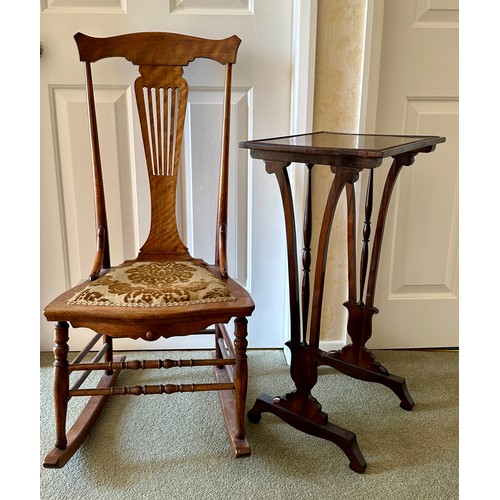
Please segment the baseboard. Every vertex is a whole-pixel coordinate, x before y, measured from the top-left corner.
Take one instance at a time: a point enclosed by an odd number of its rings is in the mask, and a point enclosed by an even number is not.
[[[337,340],[327,340],[323,341],[319,341],[319,348],[324,351],[330,351],[339,350],[343,348],[346,344],[346,342],[345,341]]]

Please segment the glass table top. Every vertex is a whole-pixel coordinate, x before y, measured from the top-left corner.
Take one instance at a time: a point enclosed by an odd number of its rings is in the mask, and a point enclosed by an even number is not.
[[[444,142],[445,138],[437,136],[413,136],[366,134],[353,134],[329,132],[317,132],[305,134],[249,141],[239,144],[243,148],[283,151],[340,152],[363,156],[371,152],[378,156],[387,156],[395,151],[404,150],[408,151]]]

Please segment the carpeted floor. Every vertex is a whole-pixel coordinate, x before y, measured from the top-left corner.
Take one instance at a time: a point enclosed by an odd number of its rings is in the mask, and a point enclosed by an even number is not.
[[[54,440],[52,397],[52,353],[42,353],[40,357],[40,498],[48,500],[133,499],[205,500],[229,498],[290,500],[307,498],[326,499],[442,500],[458,498],[458,454],[459,444],[458,407],[458,352],[434,351],[375,351],[377,359],[392,373],[405,377],[416,404],[412,412],[401,410],[397,397],[386,387],[352,379],[330,368],[322,367],[314,392],[332,422],[356,433],[358,442],[368,464],[365,474],[357,474],[348,469],[348,460],[339,448],[330,442],[304,434],[292,428],[273,415],[264,414],[259,424],[247,423],[247,433],[252,449],[251,457],[234,460],[231,455],[216,393],[191,393],[151,396],[127,396],[111,398],[90,436],[64,468],[59,470],[44,469],[41,465],[44,454],[52,448]],[[247,406],[251,407],[258,394],[282,395],[294,388],[281,351],[254,350],[249,352],[250,379]],[[122,373],[119,380],[120,385],[170,382],[188,383],[211,378],[211,369],[183,368],[182,377],[176,379],[177,369],[163,371],[163,380],[149,371],[130,371]],[[186,356],[175,352],[149,352],[127,353],[128,359],[146,359],[186,357],[203,357],[206,353],[195,351]],[[84,398],[75,398],[70,416],[70,424]]]

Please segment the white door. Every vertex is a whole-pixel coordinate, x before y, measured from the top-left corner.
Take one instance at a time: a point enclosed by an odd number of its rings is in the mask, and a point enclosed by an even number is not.
[[[223,38],[236,34],[242,41],[233,74],[232,118],[230,161],[230,200],[229,243],[230,273],[251,292],[257,308],[249,322],[249,347],[282,347],[285,328],[285,243],[280,196],[276,183],[257,161],[252,167],[247,151],[238,149],[238,141],[305,130],[292,107],[292,101],[306,117],[304,100],[292,99],[292,80],[298,76],[291,68],[295,57],[306,59],[311,41],[297,28],[315,3],[284,0],[41,0],[41,41],[44,47],[41,68],[41,308],[66,289],[87,278],[95,249],[90,160],[82,65],[79,61],[73,35],[79,31],[93,36],[107,36],[136,31],[170,31],[210,38]],[[98,63],[94,71],[98,119],[104,132],[100,138],[105,181],[120,186],[120,193],[108,200],[112,264],[135,256],[149,229],[149,210],[140,203],[147,191],[140,132],[131,125],[134,109],[132,84],[135,70],[120,61],[112,61],[105,71]],[[213,262],[215,216],[196,210],[206,193],[215,189],[220,143],[215,138],[221,125],[223,70],[216,63],[200,60],[193,63],[187,75],[193,88],[190,94],[183,157],[186,173],[182,178],[180,198],[188,211],[179,223],[182,235],[192,254]],[[195,347],[206,346],[204,338],[191,345],[181,338],[150,344],[140,341],[117,341],[117,349]],[[52,349],[53,326],[41,316],[41,350]],[[87,335],[72,335],[70,349],[80,349],[88,340]],[[134,217],[135,207],[139,207],[139,216]]]
[[[369,18],[373,24],[369,29],[371,46],[365,132],[446,136],[446,141],[429,154],[418,154],[412,166],[403,168],[393,195],[385,232],[375,300],[380,312],[373,320],[373,336],[368,346],[373,348],[438,347],[458,346],[458,0],[379,0],[370,2]],[[376,192],[380,196],[383,185],[379,171]]]

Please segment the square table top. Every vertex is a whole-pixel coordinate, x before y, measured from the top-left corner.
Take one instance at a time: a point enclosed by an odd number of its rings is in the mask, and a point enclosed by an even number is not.
[[[362,158],[379,159],[390,157],[407,152],[417,151],[427,152],[432,150],[437,143],[445,142],[446,138],[437,136],[363,134],[339,133],[335,132],[322,131],[310,133],[240,142],[239,147],[250,149],[253,157],[266,159],[266,156],[274,157],[269,153],[293,154],[317,156],[341,156]]]

